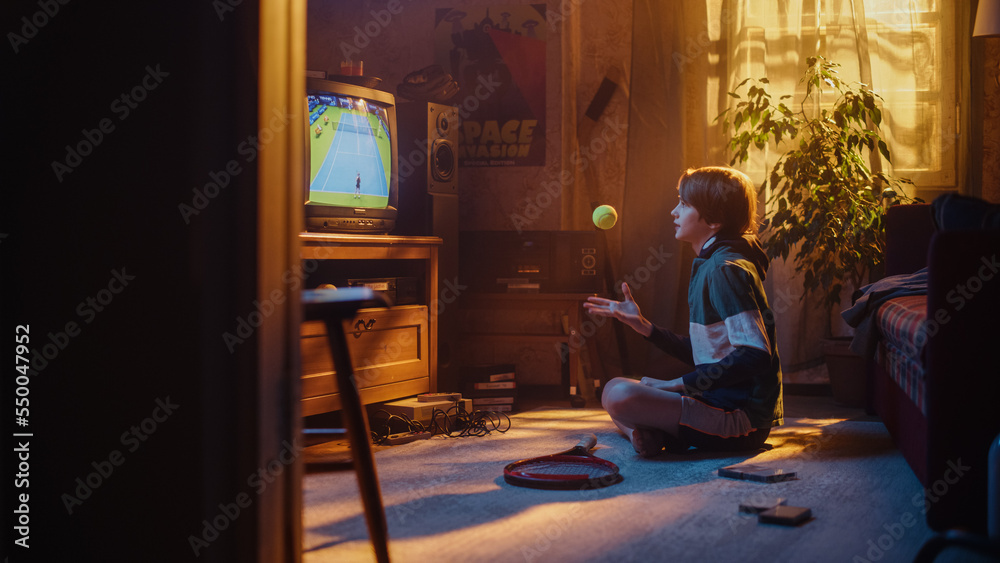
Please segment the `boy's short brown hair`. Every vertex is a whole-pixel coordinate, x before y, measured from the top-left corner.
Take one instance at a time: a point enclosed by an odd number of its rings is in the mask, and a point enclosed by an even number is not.
[[[706,222],[722,224],[718,234],[727,237],[736,237],[757,232],[757,196],[755,187],[749,178],[743,172],[727,167],[702,167],[685,171],[677,184],[681,199],[694,207]]]

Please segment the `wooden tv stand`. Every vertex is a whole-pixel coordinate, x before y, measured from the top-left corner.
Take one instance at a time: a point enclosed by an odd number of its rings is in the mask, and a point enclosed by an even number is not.
[[[359,310],[355,317],[345,322],[348,344],[355,369],[355,378],[364,404],[387,401],[437,390],[437,331],[438,255],[442,240],[437,237],[300,233],[303,287],[311,289],[326,284],[343,287],[357,281],[397,280],[398,297],[392,307]],[[323,322],[303,322],[301,339],[302,377],[302,415],[307,416],[338,410],[341,406]]]

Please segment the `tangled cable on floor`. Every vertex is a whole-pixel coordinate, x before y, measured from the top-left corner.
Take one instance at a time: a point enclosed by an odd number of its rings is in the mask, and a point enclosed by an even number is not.
[[[500,412],[475,410],[470,413],[457,401],[455,405],[445,410],[435,408],[432,412],[431,423],[427,426],[404,415],[393,414],[383,409],[377,410],[376,415],[385,415],[386,419],[377,425],[373,421],[371,433],[373,443],[377,445],[384,443],[389,436],[396,433],[431,431],[432,436],[442,436],[450,438],[488,435],[493,432],[506,433],[511,427],[511,420],[506,413]]]
[[[510,429],[511,423],[509,416],[502,412],[475,410],[469,414],[461,405],[457,404],[444,411],[435,408],[432,413],[431,429],[433,435],[442,434],[448,437],[484,436],[494,431],[504,433]]]

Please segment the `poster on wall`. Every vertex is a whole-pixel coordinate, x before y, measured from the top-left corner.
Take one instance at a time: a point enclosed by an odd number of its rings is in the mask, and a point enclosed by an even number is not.
[[[540,166],[545,164],[545,116],[546,94],[545,82],[546,4],[523,4],[508,6],[445,8],[436,10],[434,37],[436,63],[446,69],[459,84],[460,91],[456,98],[461,120],[459,152],[459,166],[468,167]]]

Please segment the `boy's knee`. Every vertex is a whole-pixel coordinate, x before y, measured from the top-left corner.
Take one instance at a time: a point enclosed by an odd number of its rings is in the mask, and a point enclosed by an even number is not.
[[[606,386],[602,396],[602,405],[605,409],[611,415],[627,413],[638,394],[636,393],[639,383],[634,380],[627,378],[615,378]]]
[[[618,398],[621,394],[621,388],[623,385],[627,385],[627,378],[619,377],[615,377],[606,383],[602,388],[601,403],[605,410],[608,410],[609,406],[617,402]]]

